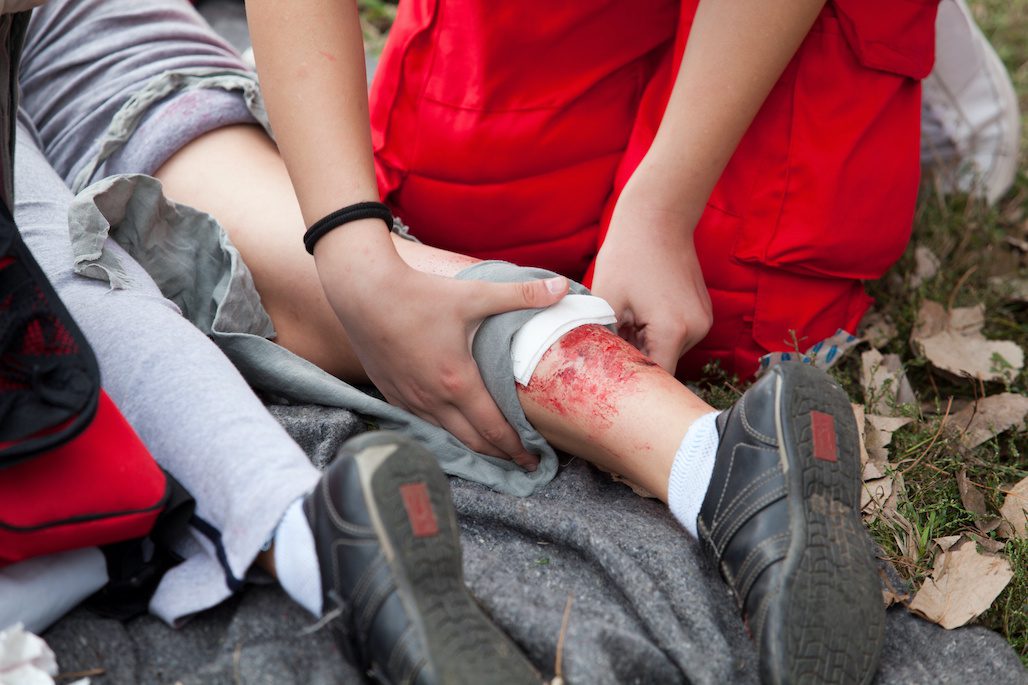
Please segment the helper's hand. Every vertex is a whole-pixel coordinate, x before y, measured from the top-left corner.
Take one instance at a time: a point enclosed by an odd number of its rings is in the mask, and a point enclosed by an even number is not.
[[[639,206],[623,197],[617,206],[606,238],[598,253],[592,287],[593,293],[606,299],[611,305],[619,319],[619,334],[672,374],[680,357],[707,334],[713,322],[711,303],[697,258],[692,236],[692,220],[675,213]]]
[[[330,301],[344,325],[354,349],[368,375],[387,400],[448,431],[473,450],[511,460],[532,471],[538,463],[538,456],[528,453],[486,389],[470,351],[471,337],[485,317],[507,311],[548,306],[560,300],[568,291],[569,284],[564,278],[518,283],[492,283],[451,279],[418,272],[399,260],[364,260],[356,266],[360,275],[351,279],[345,272],[349,269],[322,269],[319,256],[319,270]],[[338,283],[332,281],[336,275],[343,277]]]

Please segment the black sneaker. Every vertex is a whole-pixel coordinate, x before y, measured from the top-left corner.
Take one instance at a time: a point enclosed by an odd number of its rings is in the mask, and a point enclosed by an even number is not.
[[[718,417],[719,445],[712,480],[697,521],[702,546],[712,556],[741,609],[759,650],[760,676],[764,683],[869,683],[876,671],[884,634],[884,608],[869,538],[860,518],[860,457],[856,423],[846,394],[823,372],[801,364],[780,364],[755,383],[734,406]]]
[[[378,681],[391,684],[539,684],[542,678],[511,640],[489,620],[464,585],[458,528],[450,497],[449,483],[433,457],[420,446],[394,433],[366,433],[346,442],[314,491],[304,500],[304,510],[314,535],[321,571],[325,613],[339,612],[344,651]]]

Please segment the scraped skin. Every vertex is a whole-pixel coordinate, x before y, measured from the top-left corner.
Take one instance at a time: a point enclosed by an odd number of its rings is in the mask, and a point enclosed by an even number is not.
[[[351,347],[344,328],[328,302],[313,259],[303,248],[304,222],[286,170],[273,143],[258,126],[230,126],[201,136],[177,152],[156,173],[170,198],[210,213],[223,225],[251,271],[262,302],[276,329],[278,344],[350,383],[368,383],[368,378]],[[544,355],[527,387],[517,387],[527,418],[553,446],[622,475],[665,501],[670,467],[679,444],[694,419],[713,410],[635,348],[598,325],[577,328],[562,337]],[[480,260],[392,236],[399,256],[416,270],[450,278]],[[534,469],[538,457],[517,460],[525,468]],[[485,453],[492,453],[482,444],[468,445]]]
[[[696,419],[713,410],[673,377],[631,345],[599,325],[587,325],[573,330],[558,340],[544,355],[527,387],[518,384],[518,393],[528,419],[554,447],[576,455],[602,468],[619,474],[666,502],[668,481],[675,454],[689,426]]]

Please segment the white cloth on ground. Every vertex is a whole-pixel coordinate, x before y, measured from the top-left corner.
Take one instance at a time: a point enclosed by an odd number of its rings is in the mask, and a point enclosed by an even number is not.
[[[108,577],[105,557],[96,546],[32,558],[0,568],[0,631],[19,622],[32,632],[41,632],[82,601],[94,593],[107,583]]]

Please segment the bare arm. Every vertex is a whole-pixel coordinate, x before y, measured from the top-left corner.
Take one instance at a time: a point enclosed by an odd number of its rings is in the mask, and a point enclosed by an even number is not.
[[[264,96],[279,148],[288,169],[307,226],[344,205],[378,199],[371,144],[363,42],[355,1],[328,0],[281,1],[267,0],[247,0],[247,14]],[[349,265],[359,252],[364,257],[373,256],[376,266],[399,266],[399,259],[380,220],[364,220],[330,233],[316,246],[319,267]]]
[[[368,376],[389,401],[443,427],[477,451],[507,457],[530,469],[539,459],[527,453],[486,390],[469,350],[469,337],[484,317],[507,310],[551,305],[567,292],[567,282],[519,284],[479,284],[435,276],[413,270],[401,260],[381,220],[363,220],[334,229],[317,243],[315,256],[320,282]],[[262,86],[274,132],[307,225],[347,204],[378,199],[371,146],[363,46],[355,0],[247,0],[247,12]]]
[[[617,203],[608,236],[598,255],[594,291],[608,299],[629,325],[628,336],[665,368],[673,369],[682,353],[705,336],[712,322],[710,304],[696,258],[691,236],[716,182],[752,120],[811,27],[826,0],[701,0],[666,110],[650,150],[630,178]]]

